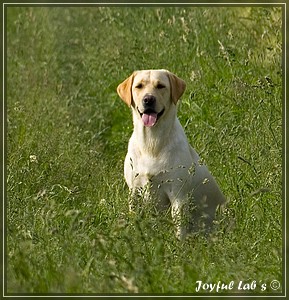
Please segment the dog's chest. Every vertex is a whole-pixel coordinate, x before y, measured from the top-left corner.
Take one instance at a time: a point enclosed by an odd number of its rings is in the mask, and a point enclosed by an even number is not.
[[[168,156],[163,156],[153,157],[149,155],[136,155],[132,156],[127,156],[125,167],[125,175],[127,183],[131,187],[142,187],[149,183],[152,183],[158,186],[159,185],[168,184],[174,181],[174,184],[179,183],[185,181],[188,175],[188,170],[192,164],[192,161],[189,159],[185,162],[182,163],[172,157]],[[187,158],[190,158],[189,154]]]
[[[134,177],[137,178],[137,177],[142,178],[147,181],[152,179],[152,178],[158,174],[163,170],[167,168],[168,162],[161,157],[154,157],[147,155],[142,155],[138,157],[134,157],[134,160],[132,161],[133,165],[133,169]]]

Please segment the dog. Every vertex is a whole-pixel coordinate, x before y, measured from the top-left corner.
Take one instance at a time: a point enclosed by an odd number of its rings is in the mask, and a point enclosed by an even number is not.
[[[134,73],[117,86],[117,92],[120,97],[132,110],[133,122],[134,129],[128,145],[128,149],[124,164],[124,177],[131,192],[130,205],[131,210],[136,203],[140,192],[144,199],[152,199],[156,208],[161,211],[170,209],[173,220],[176,225],[176,236],[183,241],[189,233],[202,230],[209,231],[212,226],[217,207],[225,203],[225,198],[214,178],[195,150],[189,144],[184,131],[177,117],[177,105],[186,88],[186,82],[167,70],[141,70]]]

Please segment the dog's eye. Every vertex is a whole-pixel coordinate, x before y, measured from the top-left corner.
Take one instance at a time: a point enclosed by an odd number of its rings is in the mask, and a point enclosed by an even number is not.
[[[144,86],[142,85],[144,84],[140,83],[136,85],[135,88],[140,89]]]
[[[158,83],[156,87],[157,89],[161,89],[165,88],[165,85],[164,85],[160,83]]]

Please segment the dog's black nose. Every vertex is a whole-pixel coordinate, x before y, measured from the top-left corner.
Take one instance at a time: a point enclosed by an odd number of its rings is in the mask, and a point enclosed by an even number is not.
[[[148,94],[144,96],[143,101],[143,105],[146,107],[150,107],[154,106],[155,102],[156,102],[156,98],[152,95]]]

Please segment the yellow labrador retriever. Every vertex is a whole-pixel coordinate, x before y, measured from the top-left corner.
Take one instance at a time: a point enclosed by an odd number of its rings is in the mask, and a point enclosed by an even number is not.
[[[157,208],[161,210],[171,208],[171,213],[177,228],[177,236],[183,240],[188,233],[203,228],[208,229],[214,220],[216,208],[225,202],[225,198],[219,188],[215,180],[196,152],[189,144],[183,129],[177,117],[177,102],[185,91],[186,85],[184,81],[167,70],[143,70],[135,72],[118,86],[117,91],[121,99],[132,109],[134,129],[128,145],[128,150],[124,165],[124,173],[126,181],[132,193],[131,206],[135,200],[135,195],[142,191],[145,197],[149,197],[154,200]]]

